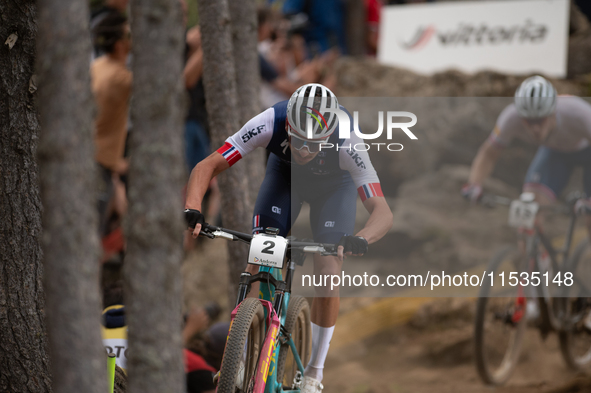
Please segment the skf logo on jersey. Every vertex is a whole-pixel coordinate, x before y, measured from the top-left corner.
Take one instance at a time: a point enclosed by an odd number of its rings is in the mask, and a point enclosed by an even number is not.
[[[335,221],[326,221],[324,226],[328,228],[333,228],[335,225]]]
[[[272,212],[277,214],[281,214],[281,208],[280,208],[276,206],[272,206]]]
[[[242,135],[242,139],[244,143],[248,142],[251,139],[257,135],[259,135],[265,129],[265,125],[261,125],[253,129]]]
[[[352,149],[346,151],[352,158],[355,162],[357,166],[363,169],[366,169],[366,167],[362,159],[356,151]]]

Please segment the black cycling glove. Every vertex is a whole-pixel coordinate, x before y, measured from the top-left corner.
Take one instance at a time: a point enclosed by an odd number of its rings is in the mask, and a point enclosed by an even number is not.
[[[368,244],[367,240],[362,237],[345,235],[339,241],[338,245],[344,247],[344,253],[350,252],[355,255],[362,255],[366,253],[368,249]]]
[[[185,219],[188,225],[188,227],[194,229],[197,224],[199,224],[203,225],[205,221],[204,219],[204,215],[198,210],[192,209],[187,209],[184,211],[185,217]]]

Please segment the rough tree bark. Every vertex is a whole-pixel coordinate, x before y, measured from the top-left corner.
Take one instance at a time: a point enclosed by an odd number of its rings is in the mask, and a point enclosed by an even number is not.
[[[99,264],[95,176],[96,169],[93,158],[92,121],[92,97],[90,89],[89,62],[90,46],[88,24],[88,3],[75,0],[39,0],[38,39],[39,111],[42,127],[39,151],[39,162],[41,170],[41,187],[44,210],[43,218],[44,282],[46,290],[48,339],[52,363],[53,389],[57,392],[106,392],[106,352],[102,345],[100,327]]]
[[[230,1],[229,6],[230,15],[232,22],[232,42],[236,75],[238,104],[239,122],[242,125],[260,112],[259,90],[260,82],[259,62],[257,49],[258,33],[256,5],[254,0],[244,0],[240,1]],[[260,148],[245,157],[243,165],[247,167],[248,175],[248,201],[247,210],[252,213],[257,195],[265,173],[265,152]]]
[[[128,339],[128,391],[146,393],[185,392],[181,336],[181,280],[180,271],[182,256],[182,177],[183,173],[182,118],[183,108],[182,58],[184,40],[179,0],[145,0],[132,2],[131,7],[133,43],[133,96],[131,112],[134,129],[131,138],[129,184],[129,206],[127,222],[127,251],[124,269],[129,334]]]
[[[238,106],[239,121],[242,125],[259,113],[260,108],[259,97],[259,87],[260,81],[259,64],[257,46],[257,38],[258,30],[257,23],[256,6],[254,0],[245,0],[241,1],[231,1],[229,4],[230,18],[231,16],[233,58],[235,67],[237,92],[239,105]]]
[[[46,348],[44,313],[42,254],[40,243],[41,231],[41,204],[38,186],[38,167],[35,159],[39,129],[38,117],[34,105],[34,88],[29,87],[34,72],[36,27],[36,9],[34,1],[0,1],[0,213],[0,392],[51,392],[49,359]]]
[[[211,1],[205,0],[198,0],[198,6],[204,54],[204,68],[203,77],[206,96],[206,103],[213,146],[221,146],[227,137],[237,131],[240,126],[237,97],[236,75],[232,45],[231,27],[228,0]],[[219,184],[222,197],[222,217],[223,225],[227,228],[249,233],[251,229],[252,207],[249,211],[249,199],[247,194],[248,184],[250,177],[247,166],[240,163],[218,176]],[[237,242],[229,244],[229,293],[231,305],[235,299],[240,275],[246,267],[247,247],[243,245]]]
[[[261,79],[259,69],[259,61],[257,48],[258,32],[256,6],[254,0],[230,1],[230,17],[232,22],[232,44],[234,55],[234,67],[236,71],[236,91],[238,95],[238,104],[239,124],[243,124],[260,113],[259,90]],[[243,159],[248,173],[247,198],[246,210],[252,213],[258,192],[265,175],[265,151],[257,149]]]

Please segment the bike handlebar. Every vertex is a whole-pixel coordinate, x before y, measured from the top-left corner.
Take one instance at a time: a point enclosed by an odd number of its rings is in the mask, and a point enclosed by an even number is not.
[[[219,237],[234,241],[241,241],[250,245],[253,235],[244,233],[215,226],[204,223],[201,230],[200,235],[213,239]],[[337,255],[337,249],[338,245],[333,244],[296,241],[298,240],[288,238],[288,249],[301,251],[305,253],[317,253],[324,256],[331,255]]]
[[[492,194],[485,194],[481,197],[480,202],[481,204],[488,207],[505,206],[510,206],[514,199],[496,195]],[[569,200],[568,204],[562,202],[557,204],[549,205],[542,205],[538,208],[541,210],[551,211],[564,214],[569,215],[574,213],[571,202]]]

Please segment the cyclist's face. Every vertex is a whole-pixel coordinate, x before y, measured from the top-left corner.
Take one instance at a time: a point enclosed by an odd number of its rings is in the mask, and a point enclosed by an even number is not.
[[[297,164],[302,165],[306,164],[314,159],[318,155],[319,151],[315,152],[310,152],[307,146],[303,146],[301,149],[297,149],[292,143],[292,137],[288,135],[289,146],[291,152],[292,160],[296,162]],[[286,124],[286,131],[288,130],[288,126]],[[316,150],[313,147],[312,150]]]
[[[310,153],[306,146],[299,150],[294,147],[291,142],[292,137],[290,135],[289,137],[291,154],[292,158],[297,164],[302,165],[306,164],[311,161],[317,156],[319,152]]]
[[[555,125],[555,115],[550,116],[536,119],[529,119],[523,118],[522,121],[527,133],[538,143],[540,144],[544,143],[547,139],[551,131]]]

